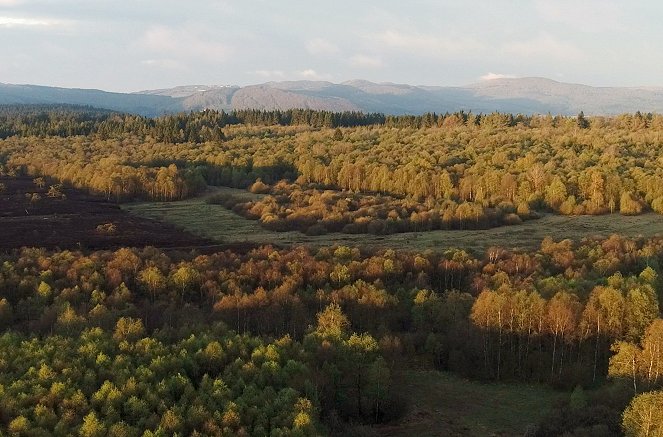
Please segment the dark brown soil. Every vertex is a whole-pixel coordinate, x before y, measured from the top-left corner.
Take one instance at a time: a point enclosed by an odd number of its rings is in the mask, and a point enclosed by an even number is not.
[[[75,189],[66,188],[62,190],[66,198],[54,198],[47,195],[48,189],[52,181],[47,181],[45,187],[39,188],[30,177],[18,177],[14,178],[0,177],[0,184],[4,184],[4,189],[0,193],[0,250],[12,249],[27,246],[67,249],[108,249],[126,246],[132,247],[153,246],[162,248],[183,249],[202,248],[216,245],[212,241],[198,237],[169,224],[135,216],[121,209],[115,204]],[[38,200],[31,199],[36,192]]]

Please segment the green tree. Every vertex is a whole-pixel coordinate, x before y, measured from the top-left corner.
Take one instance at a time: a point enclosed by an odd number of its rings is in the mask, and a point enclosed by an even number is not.
[[[197,270],[187,265],[181,265],[172,275],[172,281],[180,291],[180,294],[182,301],[187,291],[191,290],[194,286],[198,284],[200,280],[200,275]]]
[[[589,128],[590,124],[586,117],[585,116],[583,111],[580,111],[576,118],[576,122],[577,126],[581,129],[585,129]]]
[[[151,297],[153,301],[160,292],[164,290],[166,286],[166,279],[163,275],[160,269],[154,266],[151,266],[144,269],[139,273],[138,278],[140,283],[147,289]]]
[[[79,435],[83,437],[101,437],[105,435],[106,431],[105,427],[101,421],[97,417],[94,410],[85,416],[84,420],[79,432]]]
[[[617,341],[611,348],[614,354],[610,359],[609,368],[609,376],[616,378],[625,378],[631,380],[634,392],[636,395],[638,390],[637,386],[639,369],[641,368],[642,353],[640,349],[637,345],[623,341]]]
[[[641,394],[633,398],[628,406],[625,410],[622,416],[622,428],[627,437],[658,437],[663,436],[663,391],[654,391]]]
[[[119,342],[124,341],[134,342],[145,336],[145,329],[141,319],[137,319],[128,317],[122,317],[116,322],[115,329],[113,336],[114,339]]]

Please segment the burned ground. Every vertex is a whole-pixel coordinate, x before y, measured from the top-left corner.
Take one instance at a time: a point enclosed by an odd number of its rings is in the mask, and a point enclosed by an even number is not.
[[[29,246],[68,249],[102,249],[129,246],[152,246],[164,248],[186,249],[209,246],[216,244],[208,239],[195,236],[170,224],[135,216],[123,210],[116,204],[71,188],[62,188],[61,192],[65,197],[52,197],[47,194],[53,181],[45,181],[44,187],[39,187],[31,177],[0,177],[0,206],[0,250]]]

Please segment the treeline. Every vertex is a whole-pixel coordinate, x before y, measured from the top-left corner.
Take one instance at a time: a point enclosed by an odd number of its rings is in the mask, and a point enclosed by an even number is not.
[[[491,209],[526,217],[529,211],[574,215],[620,213],[629,215],[651,211],[663,212],[663,178],[660,133],[663,128],[663,117],[656,115],[624,115],[610,118],[592,117],[579,124],[577,117],[530,116],[453,114],[418,127],[389,127],[390,124],[337,128],[315,128],[305,125],[282,126],[260,111],[245,111],[238,115],[205,111],[153,119],[109,113],[88,136],[52,137],[11,137],[0,142],[0,162],[10,171],[22,168],[66,182],[74,178],[65,175],[65,167],[74,165],[79,173],[99,173],[104,181],[90,185],[91,177],[84,178],[80,186],[104,194],[98,185],[111,185],[116,199],[127,200],[134,198],[178,199],[195,194],[199,183],[247,188],[259,179],[272,185],[281,179],[301,185],[314,184],[319,188],[404,197],[423,206],[448,202],[454,208],[481,209],[489,222]],[[161,190],[143,186],[155,175],[143,176],[141,168],[158,170],[176,164],[181,180],[189,179],[197,181],[195,185],[181,184],[166,197]],[[292,120],[309,117],[320,113],[292,110]],[[125,167],[117,174],[109,167],[111,162]],[[264,118],[266,125],[246,124],[250,119],[257,123]]]
[[[80,135],[88,135],[94,131],[97,126],[114,113],[111,111],[84,106],[64,105],[0,105],[0,139],[15,136],[53,136],[64,137]]]
[[[538,124],[542,116],[504,113],[478,114],[463,111],[440,114],[431,112],[420,115],[387,115],[380,113],[367,113],[356,111],[337,112],[306,109],[272,110],[240,109],[229,112],[212,110],[167,115],[153,118],[120,113],[88,106],[66,105],[0,105],[0,139],[12,136],[64,136],[97,134],[104,138],[127,134],[148,135],[158,141],[171,142],[188,142],[215,141],[223,139],[223,133],[220,129],[228,125],[279,126],[306,126],[314,128],[326,128],[372,126],[383,126],[393,128],[410,128],[455,127],[463,125],[494,128],[499,127],[530,127]],[[554,128],[572,119],[576,127],[586,129],[594,124],[633,128],[661,127],[660,116],[652,113],[642,114],[638,112],[633,115],[626,115],[614,118],[596,117],[586,117],[581,113],[576,117],[548,116],[547,120]]]
[[[94,135],[103,139],[112,138],[128,134],[150,137],[157,141],[171,143],[218,141],[224,140],[223,128],[228,125],[281,126],[306,126],[314,128],[351,127],[374,125],[394,125],[403,124],[399,116],[387,117],[383,114],[376,113],[320,111],[300,109],[266,111],[262,110],[234,110],[229,112],[210,110],[162,116],[153,118],[126,114],[84,106],[66,105],[0,105],[0,139],[12,136],[55,136],[64,137],[80,135]]]

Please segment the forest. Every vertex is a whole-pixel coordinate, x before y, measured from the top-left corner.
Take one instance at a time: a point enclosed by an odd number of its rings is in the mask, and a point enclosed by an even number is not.
[[[40,247],[37,232],[34,247],[6,247],[0,257],[0,436],[80,435],[85,436],[237,435],[257,436],[380,435],[382,427],[404,420],[415,404],[399,387],[412,369],[432,369],[488,384],[530,384],[559,391],[565,397],[527,431],[536,436],[663,435],[663,237],[591,237],[575,240],[546,237],[534,251],[509,248],[509,241],[479,253],[455,246],[422,251],[330,245],[321,247],[289,246],[201,247],[184,250],[155,248],[148,238],[122,241],[122,247]],[[517,225],[547,215],[632,215],[663,212],[663,116],[637,113],[613,117],[567,117],[461,113],[412,116],[309,111],[206,111],[152,119],[83,107],[0,107],[0,194],[22,199],[11,220],[20,220],[22,212],[45,218],[51,205],[83,200],[106,205],[146,200],[173,202],[205,194],[214,186],[244,188],[254,196],[215,195],[205,198],[274,231],[299,231],[311,235],[333,233],[366,234],[463,230]],[[110,232],[114,223],[103,223],[94,232]],[[17,181],[30,192],[13,194]]]

